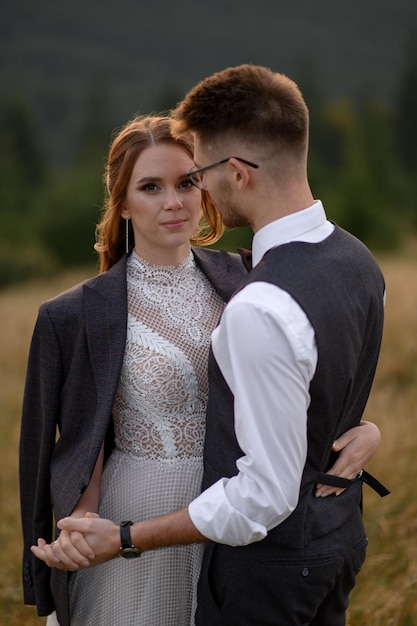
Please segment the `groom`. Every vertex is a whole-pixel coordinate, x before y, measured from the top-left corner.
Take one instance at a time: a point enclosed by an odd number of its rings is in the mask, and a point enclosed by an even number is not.
[[[332,443],[342,432],[360,423],[368,399],[378,359],[383,326],[384,279],[379,268],[365,245],[327,219],[321,202],[313,198],[307,176],[309,114],[302,96],[294,81],[263,67],[244,65],[217,73],[195,86],[173,113],[179,134],[193,132],[195,140],[195,166],[189,174],[195,185],[208,191],[230,227],[251,225],[253,232],[253,270],[227,306],[217,329],[213,333],[209,366],[210,378],[203,493],[186,508],[163,517],[131,525],[129,542],[137,553],[171,544],[208,540],[199,589],[198,625],[343,626],[350,592],[365,557],[366,540],[361,513],[362,480],[330,479],[325,473],[333,464]],[[57,524],[62,529],[82,531],[88,542],[80,539],[77,548],[86,556],[93,550],[97,564],[120,554],[120,528],[108,520],[66,518]],[[338,497],[316,498],[313,485],[326,482],[348,488]],[[75,561],[80,557],[74,548],[68,548]]]

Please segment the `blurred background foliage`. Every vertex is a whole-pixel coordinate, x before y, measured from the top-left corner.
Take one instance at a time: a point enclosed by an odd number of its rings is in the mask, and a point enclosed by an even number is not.
[[[397,250],[417,228],[417,6],[414,0],[301,1],[259,0],[255,9],[246,1],[224,3],[213,0],[209,7],[197,1],[181,0],[174,4],[163,0],[145,9],[128,0],[112,3],[107,0],[74,0],[70,6],[46,0],[23,0],[5,5],[0,28],[0,286],[37,276],[52,274],[64,267],[95,264],[94,232],[103,198],[102,178],[107,151],[113,132],[135,114],[167,110],[174,106],[192,85],[205,76],[224,67],[247,62],[263,64],[294,77],[304,94],[311,113],[311,148],[309,172],[313,193],[323,200],[329,217],[358,236],[375,251]],[[250,246],[252,234],[249,230],[228,232],[216,247]]]

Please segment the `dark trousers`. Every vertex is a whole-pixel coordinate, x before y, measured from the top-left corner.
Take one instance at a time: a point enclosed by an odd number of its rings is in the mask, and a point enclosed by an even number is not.
[[[359,509],[358,514],[349,519],[340,529],[313,541],[301,550],[294,550],[261,542],[243,547],[232,547],[208,543],[205,552],[198,592],[198,605],[196,617],[196,626],[344,626],[346,622],[346,612],[349,594],[355,585],[356,576],[365,558],[367,542]]]

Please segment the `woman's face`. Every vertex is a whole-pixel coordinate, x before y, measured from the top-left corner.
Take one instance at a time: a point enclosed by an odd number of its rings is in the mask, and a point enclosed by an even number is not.
[[[154,265],[177,265],[188,256],[190,248],[190,238],[197,229],[201,212],[201,193],[187,178],[186,173],[194,164],[191,158],[183,148],[175,145],[163,144],[145,148],[135,163],[127,189],[122,209],[122,217],[130,216],[135,236],[135,251],[148,262]]]

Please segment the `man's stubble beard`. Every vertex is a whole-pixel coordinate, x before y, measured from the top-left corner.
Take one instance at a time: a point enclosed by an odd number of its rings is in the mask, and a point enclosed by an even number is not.
[[[218,203],[218,207],[223,217],[223,221],[226,227],[232,228],[245,227],[249,225],[247,218],[241,214],[238,208],[231,198],[231,192],[229,183],[224,180],[219,183],[219,189],[221,197],[221,202]]]

